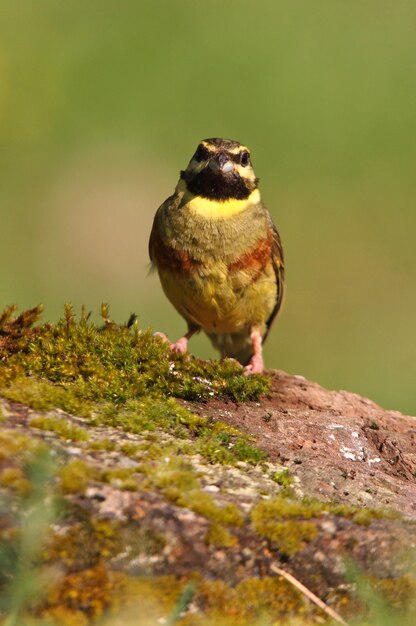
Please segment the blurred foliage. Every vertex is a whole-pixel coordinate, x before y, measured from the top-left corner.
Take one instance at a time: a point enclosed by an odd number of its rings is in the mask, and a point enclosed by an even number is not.
[[[24,468],[28,488],[26,493],[16,501],[14,492],[19,493],[15,485],[9,485],[11,492],[2,489],[0,493],[0,513],[2,521],[0,536],[0,621],[6,626],[22,626],[27,623],[24,616],[28,609],[33,608],[46,587],[56,580],[58,573],[51,568],[47,569],[42,561],[42,551],[47,543],[48,537],[49,525],[57,514],[57,508],[50,490],[54,469],[52,454],[39,443],[32,446],[31,458]],[[20,435],[13,450],[13,454],[20,453],[23,439]],[[5,612],[6,616],[5,621],[1,618]]]
[[[22,309],[43,301],[51,318],[56,320],[64,300],[96,310],[100,301],[112,301],[114,317],[125,319],[132,309],[139,315],[141,327],[149,324],[177,338],[185,326],[164,297],[155,276],[147,277],[147,239],[155,209],[173,190],[179,170],[185,166],[200,138],[214,135],[239,139],[251,147],[264,198],[278,224],[285,246],[287,270],[287,296],[284,311],[274,328],[266,348],[267,364],[312,378],[327,386],[347,388],[370,396],[387,406],[414,413],[416,402],[416,370],[415,347],[416,264],[414,259],[416,123],[416,40],[414,36],[416,5],[408,0],[396,3],[385,0],[364,0],[358,4],[333,1],[214,0],[210,2],[130,0],[57,3],[51,0],[2,1],[0,9],[0,305],[16,302]],[[214,354],[204,338],[193,340],[191,348],[202,357]]]

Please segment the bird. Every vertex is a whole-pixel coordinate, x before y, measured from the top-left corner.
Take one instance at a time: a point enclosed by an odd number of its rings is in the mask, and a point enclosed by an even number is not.
[[[160,206],[155,215],[149,241],[149,254],[152,268],[157,270],[163,290],[170,301],[187,323],[187,333],[173,344],[164,333],[155,333],[170,344],[173,351],[181,353],[187,352],[189,339],[200,330],[204,331],[223,357],[235,359],[243,366],[245,375],[262,373],[264,369],[262,347],[268,335],[272,323],[281,307],[284,290],[284,259],[281,238],[269,212],[262,201],[258,185],[259,181],[254,172],[249,148],[237,141],[211,137],[200,142],[186,169],[181,171],[179,181],[173,194]]]

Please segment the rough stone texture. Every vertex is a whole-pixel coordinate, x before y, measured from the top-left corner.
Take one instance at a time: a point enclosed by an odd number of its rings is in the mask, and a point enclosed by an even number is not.
[[[202,491],[209,494],[220,508],[232,502],[242,514],[243,524],[227,527],[231,540],[222,546],[206,540],[213,521],[205,516],[170,502],[162,491],[149,485],[137,462],[121,452],[120,447],[126,442],[143,444],[147,435],[133,435],[114,428],[89,426],[84,420],[56,410],[51,415],[65,418],[88,429],[90,439],[86,442],[65,441],[54,433],[33,428],[28,422],[36,412],[16,403],[3,401],[3,428],[10,428],[44,439],[65,462],[79,459],[99,469],[138,468],[131,476],[136,482],[136,490],[125,490],[121,481],[113,480],[108,483],[91,479],[84,493],[66,496],[74,505],[75,514],[59,529],[62,533],[86,515],[118,522],[123,547],[109,559],[110,567],[133,575],[164,574],[186,575],[196,572],[209,579],[221,579],[232,585],[249,577],[273,576],[273,564],[283,566],[327,602],[349,586],[345,584],[345,557],[349,556],[366,575],[382,578],[399,577],[408,571],[408,564],[404,556],[416,542],[416,419],[383,409],[372,402],[353,393],[329,391],[303,378],[271,371],[272,385],[270,393],[259,401],[235,404],[214,399],[207,403],[183,402],[188,408],[213,420],[222,420],[249,434],[258,446],[269,454],[269,460],[257,468],[241,462],[235,467],[208,464],[198,455],[188,454],[185,458],[197,475]],[[250,520],[250,510],[257,502],[270,499],[282,489],[272,478],[273,474],[287,467],[294,478],[292,487],[297,495],[315,497],[323,501],[336,501],[365,508],[391,508],[404,516],[399,519],[375,519],[369,526],[359,525],[345,517],[325,513],[313,520],[318,532],[311,541],[305,541],[294,555],[284,554],[270,541],[255,533]],[[91,449],[91,441],[114,440],[117,449],[111,451]],[[172,437],[165,433],[157,433],[158,444],[169,443]]]
[[[271,460],[285,465],[300,481],[300,486],[305,495],[376,508],[391,508],[410,518],[416,518],[416,418],[403,415],[396,411],[387,411],[368,399],[347,391],[330,391],[301,377],[288,375],[281,371],[270,372],[273,378],[270,394],[259,402],[236,405],[213,400],[205,405],[185,403],[195,412],[228,422],[251,435],[258,446],[269,453]]]

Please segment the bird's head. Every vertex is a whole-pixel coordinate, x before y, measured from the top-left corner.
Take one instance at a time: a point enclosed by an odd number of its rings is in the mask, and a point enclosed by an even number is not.
[[[257,186],[258,180],[255,175],[251,164],[250,153],[248,148],[236,141],[217,138],[212,138],[201,141],[186,170],[181,172],[181,179],[185,181],[188,190],[197,196],[223,201],[231,199],[246,199]]]

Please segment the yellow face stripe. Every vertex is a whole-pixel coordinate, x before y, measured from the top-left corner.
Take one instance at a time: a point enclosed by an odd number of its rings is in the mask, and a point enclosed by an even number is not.
[[[224,219],[239,213],[244,210],[250,205],[257,204],[260,200],[260,194],[257,188],[245,199],[237,199],[231,198],[227,200],[221,201],[206,198],[199,196],[195,196],[186,189],[180,206],[186,206],[186,208],[196,215],[206,218],[217,219]]]
[[[233,154],[238,154],[243,151],[245,151],[250,152],[248,148],[241,144],[233,148],[229,148],[227,147],[226,151]],[[211,152],[214,154],[219,150],[218,146],[215,146],[205,141],[200,142]]]

